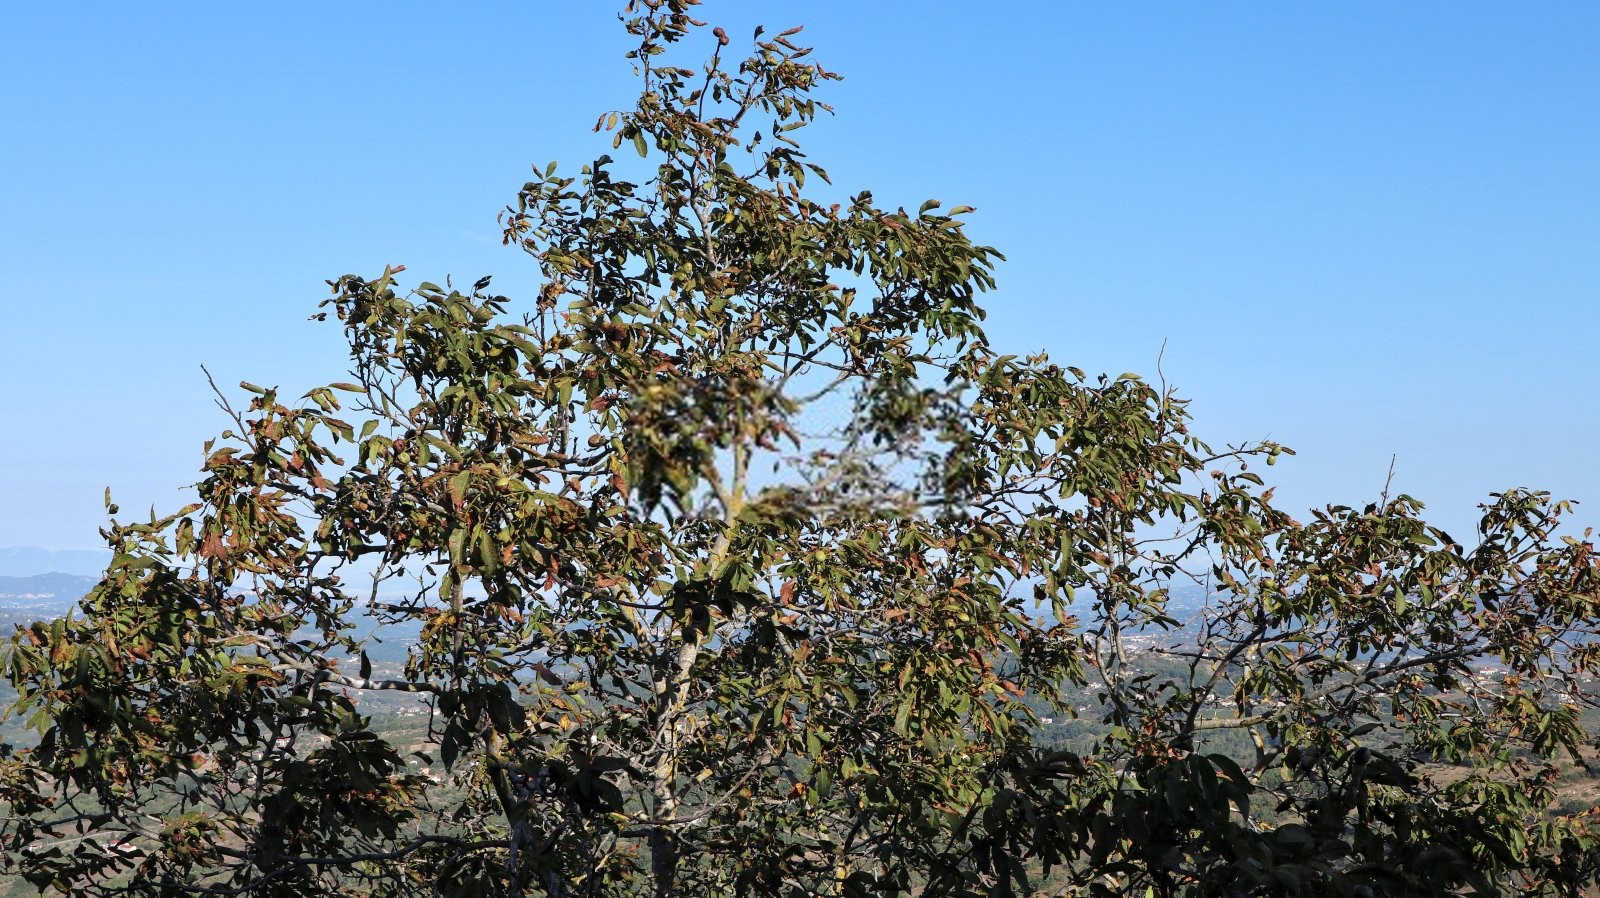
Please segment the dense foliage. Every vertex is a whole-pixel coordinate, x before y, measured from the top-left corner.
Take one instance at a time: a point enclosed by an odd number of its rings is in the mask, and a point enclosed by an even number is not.
[[[826,107],[811,94],[833,76],[784,31],[730,62],[727,35],[691,19],[692,0],[648,0],[624,15],[642,88],[637,106],[599,119],[622,159],[602,155],[573,176],[545,168],[504,213],[505,239],[536,259],[544,286],[531,301],[425,283],[403,289],[399,269],[337,279],[324,309],[348,335],[350,376],[292,401],[257,386],[207,451],[195,503],[168,517],[107,528],[115,559],[72,617],[17,630],[3,662],[38,744],[0,751],[0,869],[72,895],[827,895],[1154,894],[1225,895],[1576,894],[1596,877],[1589,818],[1550,811],[1557,761],[1589,750],[1578,712],[1591,703],[1600,576],[1590,543],[1556,535],[1564,504],[1525,490],[1493,497],[1469,546],[1425,523],[1406,496],[1294,518],[1276,509],[1257,471],[1287,450],[1270,443],[1213,448],[1190,434],[1184,401],[1137,376],[1103,377],[990,349],[978,303],[1000,254],[967,238],[961,208],[881,209],[865,191],[837,204],[794,136]],[[360,696],[412,692],[429,707],[422,750],[372,726]],[[359,617],[421,628],[402,666],[375,672]],[[1081,714],[1098,723],[1092,743],[1073,753],[1041,743],[1035,717]],[[710,61],[686,69],[669,52],[686,43]],[[1187,587],[1205,600],[1179,615],[1172,594]]]

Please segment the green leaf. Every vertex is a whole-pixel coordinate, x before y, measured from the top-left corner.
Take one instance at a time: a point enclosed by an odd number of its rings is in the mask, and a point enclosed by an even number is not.
[[[915,699],[909,696],[900,702],[893,723],[893,731],[903,737],[909,735],[909,718]]]

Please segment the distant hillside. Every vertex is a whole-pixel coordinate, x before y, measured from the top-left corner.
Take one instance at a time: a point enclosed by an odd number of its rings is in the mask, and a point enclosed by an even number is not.
[[[96,582],[96,577],[56,572],[24,576],[0,576],[0,603],[9,604],[20,602],[40,602],[71,603],[84,595]]]
[[[51,571],[84,576],[96,575],[104,570],[110,559],[109,551],[101,549],[77,549],[59,550],[28,546],[0,546],[0,577],[24,577],[37,574],[42,571]]]
[[[62,615],[96,583],[95,577],[55,572],[28,576],[0,576],[0,633],[9,633],[12,624],[27,624],[34,620],[53,618]]]

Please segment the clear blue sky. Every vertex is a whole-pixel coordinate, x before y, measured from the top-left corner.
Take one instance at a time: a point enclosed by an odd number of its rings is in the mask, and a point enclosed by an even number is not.
[[[1172,4],[1129,11],[1110,3],[711,2],[703,14],[741,38],[753,23],[804,24],[821,60],[847,77],[826,92],[840,114],[814,130],[807,146],[843,189],[870,187],[887,203],[914,204],[928,197],[978,206],[972,232],[1011,256],[989,305],[995,342],[1095,370],[1151,372],[1164,339],[1166,375],[1192,397],[1201,432],[1217,441],[1271,436],[1301,451],[1274,470],[1286,506],[1373,499],[1395,453],[1398,487],[1425,499],[1440,522],[1459,529],[1488,490],[1530,484],[1586,501],[1579,516],[1600,523],[1596,458],[1600,274],[1599,5],[1411,4]],[[327,278],[403,262],[418,277],[471,279],[488,272],[513,297],[533,281],[529,260],[499,246],[495,215],[537,161],[577,165],[608,147],[588,133],[597,113],[632,101],[625,39],[607,2],[547,0],[509,4],[22,4],[9,10],[0,44],[0,273],[0,421],[0,545],[93,546],[106,484],[128,508],[176,507],[199,465],[201,440],[222,428],[199,369],[299,390],[343,375],[337,328],[307,322]]]

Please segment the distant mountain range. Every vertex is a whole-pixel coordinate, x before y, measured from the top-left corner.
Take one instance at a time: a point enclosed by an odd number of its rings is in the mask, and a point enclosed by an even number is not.
[[[28,624],[35,620],[56,618],[64,614],[97,582],[97,577],[53,572],[28,576],[0,576],[0,634],[10,634],[12,624]]]
[[[105,570],[111,556],[106,549],[75,549],[59,550],[28,546],[0,546],[0,577],[27,577],[45,571],[84,576],[96,576]]]
[[[0,606],[15,606],[19,605],[36,606],[65,607],[83,596],[97,582],[96,577],[56,572],[26,576],[0,576]]]
[[[65,614],[97,581],[110,559],[109,551],[89,549],[57,550],[28,546],[0,546],[0,636],[11,633],[13,624],[28,624],[35,620],[55,618]]]

